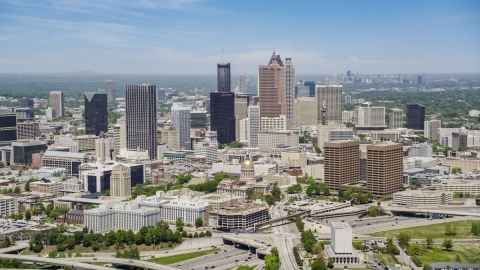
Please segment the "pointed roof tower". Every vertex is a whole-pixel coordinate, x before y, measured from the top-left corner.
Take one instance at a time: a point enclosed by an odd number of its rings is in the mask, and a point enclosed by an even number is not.
[[[274,64],[278,64],[277,59],[277,57],[275,51],[273,51],[272,55],[269,61],[268,65]]]

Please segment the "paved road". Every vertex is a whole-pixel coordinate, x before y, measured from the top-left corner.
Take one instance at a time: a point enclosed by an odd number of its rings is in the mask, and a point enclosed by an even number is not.
[[[226,252],[221,251],[216,254],[211,254],[174,264],[168,265],[175,268],[180,264],[182,269],[203,269],[208,266],[209,267],[214,266],[217,268],[224,265],[235,263],[235,259],[240,261],[241,257],[243,262],[248,256],[248,252],[244,250],[238,249],[231,249]],[[257,256],[253,255],[252,258]]]
[[[29,245],[27,241],[19,241],[13,246],[11,246],[6,248],[2,248],[0,249],[0,253],[7,253],[16,251],[20,251],[28,247]]]
[[[109,268],[101,266],[94,265],[80,262],[75,259],[71,258],[65,259],[58,259],[48,258],[33,256],[29,256],[9,254],[0,254],[0,259],[16,259],[20,261],[29,262],[49,264],[60,266],[67,266],[73,268],[79,268],[91,270],[100,270],[109,269]]]
[[[75,257],[73,258],[58,258],[54,259],[57,263],[61,261],[62,262],[74,261],[82,263],[82,262],[86,262],[90,263],[95,262],[99,262],[113,264],[117,264],[129,266],[133,266],[156,270],[172,270],[176,268],[168,266],[153,263],[139,260],[131,260],[123,258],[105,257]],[[42,258],[40,257],[34,257],[37,258]],[[83,266],[80,268],[84,268]],[[104,269],[106,268],[101,268]]]
[[[274,227],[274,238],[275,246],[278,248],[281,262],[281,269],[289,270],[300,269],[296,263],[293,255],[294,239],[298,238],[297,231],[293,223],[288,223]],[[284,213],[283,209],[285,202],[281,202],[276,205],[272,207],[272,218],[279,217],[283,217]]]

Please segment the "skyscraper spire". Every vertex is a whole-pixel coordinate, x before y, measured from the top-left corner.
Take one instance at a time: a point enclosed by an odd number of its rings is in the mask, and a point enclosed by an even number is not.
[[[277,63],[277,57],[275,51],[276,50],[274,50],[270,59],[268,65],[270,65],[274,63]]]

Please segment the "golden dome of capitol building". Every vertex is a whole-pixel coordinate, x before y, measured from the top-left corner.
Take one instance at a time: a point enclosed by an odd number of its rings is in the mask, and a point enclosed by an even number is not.
[[[241,174],[240,179],[251,178],[255,177],[254,166],[253,162],[247,157],[241,164]]]

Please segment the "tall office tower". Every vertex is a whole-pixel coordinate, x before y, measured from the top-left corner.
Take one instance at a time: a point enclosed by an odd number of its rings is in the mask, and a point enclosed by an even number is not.
[[[20,107],[23,108],[28,108],[29,110],[27,115],[28,119],[34,119],[34,103],[33,99],[29,99],[25,98],[20,100]]]
[[[115,100],[115,84],[113,80],[106,80],[105,83],[105,91],[107,94],[107,101],[111,101]]]
[[[144,84],[142,85],[126,85],[125,95],[126,99],[126,146],[128,150],[147,150],[150,159],[157,159],[157,146],[156,121],[157,117],[156,96],[156,86]]]
[[[165,89],[161,88],[163,89],[158,89],[157,92],[157,99],[158,101],[162,101],[163,102],[165,98]]]
[[[229,143],[235,141],[236,133],[235,103],[235,94],[232,92],[228,93],[210,92],[210,125],[212,131],[217,131],[218,141],[222,144]]]
[[[464,132],[452,132],[452,148],[456,151],[460,150],[459,149],[459,147],[467,146],[468,134]]]
[[[113,160],[115,156],[115,139],[113,136],[104,135],[99,137],[101,138],[95,139],[95,156],[96,160],[101,161],[109,160]]]
[[[35,121],[25,121],[21,122],[17,122],[17,140],[26,139],[27,139],[31,140],[41,136],[40,127],[40,126],[39,122]]]
[[[309,88],[309,93],[308,97],[315,97],[316,93],[315,92],[315,86],[316,86],[314,81],[304,81],[304,86],[310,87]]]
[[[347,71],[347,79],[348,81],[352,81],[351,71]]]
[[[422,76],[417,76],[417,84],[422,84]]]
[[[45,110],[45,116],[47,120],[50,120],[55,119],[56,115],[55,108],[49,107]]]
[[[115,151],[116,153],[120,153],[120,149],[125,149],[126,147],[126,121],[125,117],[120,117],[122,118],[117,119],[117,123],[114,125],[113,134],[115,145]]]
[[[363,127],[385,127],[385,107],[371,107],[371,103],[368,102],[361,105],[363,106],[355,106],[355,122],[356,126]]]
[[[238,92],[241,93],[246,93],[246,79],[245,75],[242,70],[238,76]]]
[[[359,141],[333,141],[333,142],[324,142],[324,176],[325,182],[331,190],[338,190],[341,185],[352,183],[359,181],[360,173],[360,162]]]
[[[230,63],[226,63],[222,62],[217,64],[217,92],[231,92],[231,82],[230,67]]]
[[[316,99],[312,97],[300,97],[295,100],[295,107],[294,105],[295,111],[295,120],[293,124],[295,127],[299,127],[302,125],[317,125],[318,119],[317,112],[318,114],[318,103]]]
[[[130,172],[128,167],[120,164],[113,167],[110,178],[111,183],[110,184],[110,196],[115,197],[131,197],[131,181]]]
[[[101,132],[108,133],[108,114],[107,97],[107,93],[91,92],[85,92],[84,95],[84,101],[85,109],[84,113],[85,121],[85,134],[99,135]]]
[[[64,97],[63,92],[59,91],[53,91],[51,92],[50,93],[50,107],[54,108],[55,109],[56,117],[60,117],[64,116]]]
[[[191,123],[190,107],[185,106],[181,103],[173,102],[171,109],[171,119],[172,125],[178,130],[179,138],[180,149],[189,150],[191,149],[191,139],[190,135]],[[233,104],[232,109],[233,111]]]
[[[248,98],[237,98],[239,97],[235,98],[235,110],[236,128],[235,126],[236,137],[235,137],[237,141],[240,141],[240,121],[247,118],[248,117],[247,113],[248,103]]]
[[[254,105],[248,107],[248,111],[249,127],[248,126],[249,132],[248,131],[249,137],[249,147],[252,148],[258,148],[259,146],[258,134],[260,131],[260,115],[261,115],[259,106]]]
[[[287,114],[286,116],[289,121],[290,119],[291,124],[294,120],[294,112],[295,90],[295,69],[291,61],[291,58],[286,58],[285,60],[285,64],[282,69],[282,83],[284,87],[285,91],[285,99],[287,106]]]
[[[402,190],[403,166],[403,145],[399,143],[385,142],[373,144],[367,146],[367,189],[373,193],[373,195],[381,197],[387,196]]]
[[[424,130],[425,112],[425,104],[407,104],[406,107],[406,128],[410,129],[419,130]]]
[[[345,98],[345,99],[344,103],[347,104],[351,104],[352,103],[352,99],[350,95],[346,95]]]
[[[425,121],[424,126],[424,136],[428,138],[429,140],[433,140],[438,141],[438,129],[441,128],[441,121],[439,120],[433,120],[429,121]]]
[[[10,110],[8,109],[0,109],[0,144],[7,144],[8,142],[17,140],[17,123],[16,114]]]
[[[319,111],[318,115],[320,118],[321,114],[320,110],[323,106],[325,101],[325,106],[327,110],[327,122],[332,123],[336,123],[341,124],[342,118],[343,101],[342,96],[342,85],[329,85],[327,86],[316,86],[318,107]],[[321,119],[319,118],[317,123],[321,124]]]
[[[283,63],[279,62],[279,56],[278,58],[274,51],[268,64],[269,65],[259,65],[258,82],[259,105],[261,117],[277,117],[281,115],[288,115],[284,83],[282,84]],[[291,122],[288,118],[287,129],[290,129]]]
[[[389,129],[393,129],[402,128],[403,126],[403,111],[402,109],[394,108],[389,110]]]

